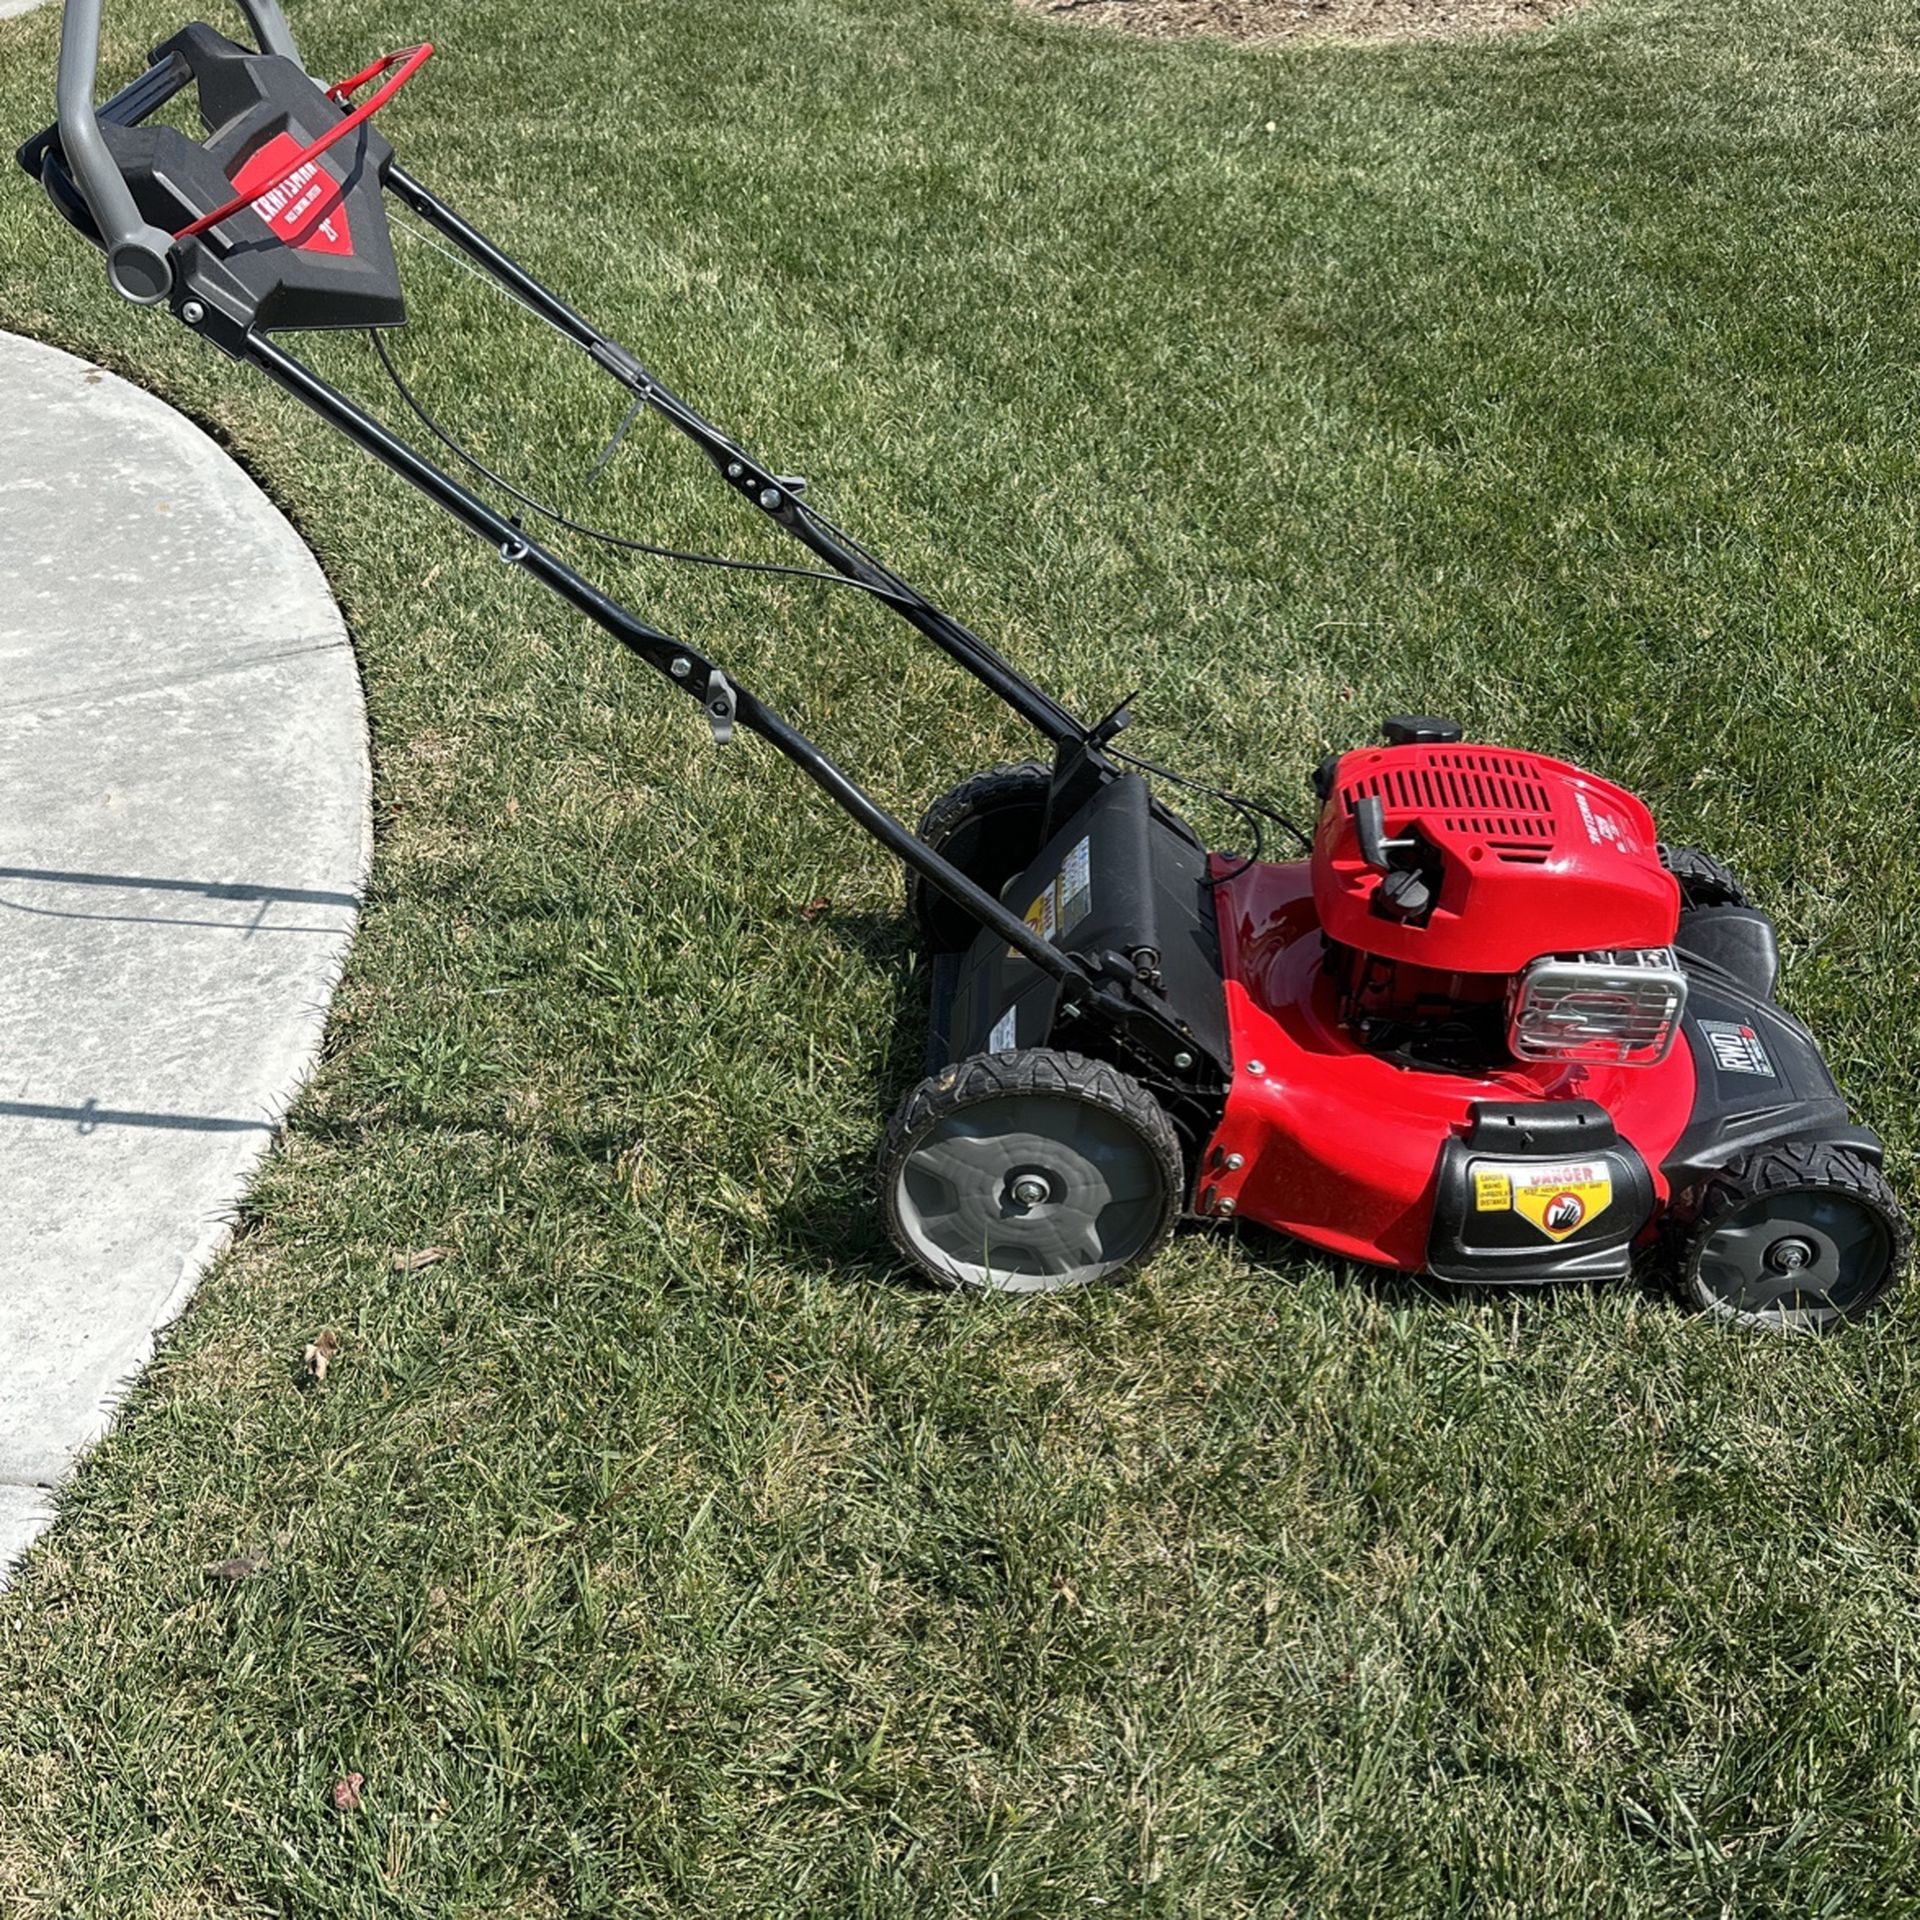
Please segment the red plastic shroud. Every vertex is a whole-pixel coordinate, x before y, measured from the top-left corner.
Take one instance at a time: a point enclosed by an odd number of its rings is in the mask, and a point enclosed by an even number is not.
[[[1513,975],[1544,953],[1667,946],[1674,937],[1680,893],[1659,857],[1654,821],[1643,802],[1626,790],[1568,763],[1512,749],[1468,743],[1426,743],[1354,750],[1340,757],[1314,846],[1315,899],[1328,936],[1345,946],[1441,973]],[[1362,858],[1353,810],[1362,798],[1379,799],[1389,839],[1416,833],[1444,875],[1435,910],[1422,925],[1398,921],[1373,910],[1382,875]]]
[[[258,176],[251,161],[236,178],[241,189],[233,199],[174,232],[176,241],[202,233],[277,191],[351,131],[368,120],[405,87],[435,51],[430,42],[385,56],[355,75],[326,89],[326,98],[341,105],[369,81],[391,71],[394,77],[318,139],[289,153],[276,152],[272,176]]]
[[[1651,1170],[1659,1209],[1669,1193],[1660,1169],[1691,1116],[1696,1068],[1683,1041],[1657,1066],[1516,1063],[1483,1077],[1405,1068],[1358,1047],[1337,1021],[1337,990],[1323,967],[1322,931],[1309,864],[1255,864],[1231,879],[1235,865],[1215,857],[1219,935],[1234,1062],[1233,1079],[1222,1122],[1202,1156],[1194,1207],[1204,1216],[1231,1199],[1234,1213],[1344,1256],[1413,1272],[1425,1267],[1436,1165],[1444,1141],[1465,1131],[1474,1102],[1587,1098],[1604,1106]]]

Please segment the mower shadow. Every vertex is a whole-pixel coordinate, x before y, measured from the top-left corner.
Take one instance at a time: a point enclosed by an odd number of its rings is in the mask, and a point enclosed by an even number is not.
[[[1332,1271],[1342,1286],[1366,1294],[1387,1309],[1418,1307],[1441,1309],[1498,1302],[1517,1307],[1547,1298],[1582,1293],[1595,1296],[1630,1289],[1651,1304],[1670,1298],[1658,1280],[1638,1268],[1627,1280],[1558,1282],[1542,1284],[1489,1283],[1467,1284],[1370,1265],[1312,1249],[1282,1233],[1242,1220],[1230,1228],[1243,1248],[1263,1266],[1281,1275],[1288,1266],[1309,1258]],[[1184,1222],[1182,1231],[1217,1231],[1198,1222]]]

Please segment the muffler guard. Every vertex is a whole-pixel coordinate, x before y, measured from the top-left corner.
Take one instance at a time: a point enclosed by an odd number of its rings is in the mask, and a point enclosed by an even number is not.
[[[936,971],[929,1067],[978,1053],[1056,1045],[1116,1058],[1131,1071],[1162,1072],[1182,1085],[1218,1084],[1229,1073],[1230,1047],[1207,852],[1186,828],[1154,807],[1146,780],[1124,773],[1106,782],[1051,835],[1036,860],[1002,891],[1002,901],[1060,950],[1077,954],[1130,1008],[1119,1034],[1110,1020],[1090,1021],[1085,1009],[1062,1009],[1062,984],[1039,971],[991,932],[983,931],[964,954],[949,957]]]

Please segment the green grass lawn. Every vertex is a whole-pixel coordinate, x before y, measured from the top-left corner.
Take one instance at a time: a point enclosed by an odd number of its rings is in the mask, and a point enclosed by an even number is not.
[[[1261,1235],[1188,1234],[1125,1288],[1028,1304],[943,1298],[902,1283],[876,1226],[871,1144],[918,1061],[922,1013],[895,870],[766,749],[713,750],[697,711],[275,396],[158,317],[124,308],[22,176],[0,188],[0,320],[123,370],[215,428],[293,515],[329,570],[362,656],[375,734],[379,854],[324,1063],[221,1261],[0,1609],[0,1913],[114,1915],[1903,1915],[1920,1913],[1920,1378],[1910,1305],[1828,1344],[1733,1337],[1636,1291],[1457,1301],[1363,1275]],[[1583,761],[1646,792],[1669,833],[1732,858],[1782,923],[1787,989],[1913,1190],[1920,911],[1916,312],[1920,310],[1920,27],[1892,0],[1607,0],[1534,38],[1255,54],[1070,31],[986,0],[343,1],[295,16],[314,68],[340,74],[428,29],[443,51],[389,118],[408,163],[1086,713],[1138,685],[1141,749],[1295,803],[1316,759],[1408,707]],[[1026,741],[906,630],[851,597],[628,562],[608,578],[802,721],[901,812]],[[510,308],[404,237],[416,323],[394,350],[423,395],[501,461],[639,533],[777,554],[691,452],[644,422],[597,487],[582,484],[622,397]],[[49,118],[57,9],[0,26],[0,122],[10,142]],[[154,0],[110,7],[117,74],[177,20]],[[343,1342],[326,1384],[302,1391],[301,1347],[322,1326]],[[376,398],[365,343],[332,341],[322,367]],[[230,1586],[202,1569],[241,1554],[265,1564]]]

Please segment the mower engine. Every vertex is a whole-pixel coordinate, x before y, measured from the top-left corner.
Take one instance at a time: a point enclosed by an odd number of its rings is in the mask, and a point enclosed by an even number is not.
[[[1462,1283],[1540,1283],[1625,1277],[1638,1262],[1662,1266],[1694,1303],[1740,1320],[1819,1328],[1857,1315],[1890,1287],[1906,1251],[1907,1227],[1879,1169],[1880,1141],[1852,1119],[1810,1033],[1773,1001],[1779,955],[1771,924],[1717,861],[1661,846],[1646,805],[1613,783],[1545,756],[1464,742],[1450,722],[1411,718],[1386,723],[1386,744],[1333,758],[1315,778],[1322,808],[1308,862],[1238,866],[1215,859],[1217,918],[1234,1062],[1222,1123],[1202,1156],[1194,1210],[1256,1219],[1344,1255]]]
[[[1678,886],[1660,858],[1650,815],[1632,794],[1542,756],[1450,743],[1412,743],[1348,756],[1325,776],[1324,812],[1313,855],[1313,890],[1344,1025],[1363,1047],[1418,1065],[1490,1070],[1514,1061],[1653,1065],[1665,1058],[1677,1037],[1688,984],[1673,948],[1680,903]]]

